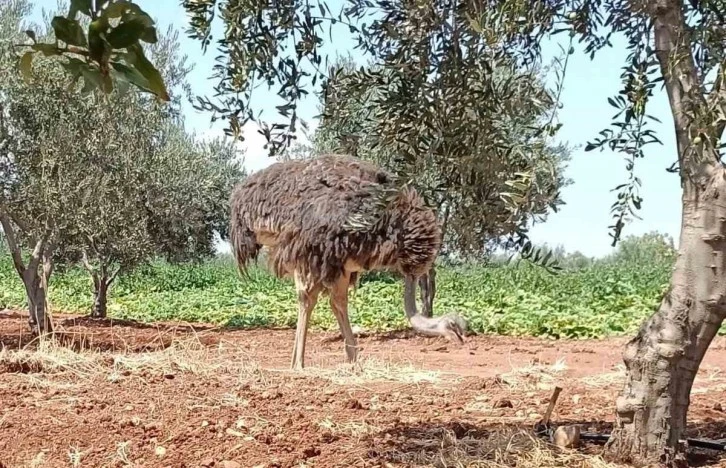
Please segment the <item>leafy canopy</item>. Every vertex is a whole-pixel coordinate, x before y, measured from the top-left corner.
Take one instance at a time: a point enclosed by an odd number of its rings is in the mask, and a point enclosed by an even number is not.
[[[373,73],[365,69],[358,71],[351,60],[341,60],[334,65],[335,75],[327,84],[321,122],[315,133],[314,145],[317,152],[340,151],[376,162],[417,188],[432,205],[437,207],[447,250],[468,254],[480,255],[524,232],[531,222],[545,219],[549,210],[561,204],[560,189],[569,182],[563,177],[564,163],[569,155],[566,147],[553,145],[550,136],[537,130],[540,123],[551,118],[556,106],[555,96],[545,88],[537,74],[502,66],[493,72],[498,93],[510,99],[501,108],[493,109],[485,102],[474,99],[461,106],[456,90],[443,83],[437,87],[447,97],[435,100],[409,95],[398,86],[399,81],[365,82]],[[473,74],[467,77],[466,89],[474,89],[483,83]],[[400,139],[401,132],[418,135],[415,142]],[[394,79],[393,74],[384,69],[381,75]],[[405,123],[411,130],[401,130],[399,123]],[[467,69],[458,72],[467,76]]]
[[[257,120],[269,142],[270,154],[280,154],[294,142],[296,130],[304,123],[297,112],[300,101],[315,91],[321,90],[330,78],[325,47],[334,44],[333,36],[346,33],[378,69],[368,80],[389,80],[392,74],[403,92],[436,100],[448,99],[439,84],[452,82],[460,106],[473,99],[488,103],[495,110],[507,99],[497,94],[492,71],[501,63],[530,68],[541,60],[541,42],[551,36],[566,32],[592,57],[615,38],[624,38],[628,53],[621,77],[623,87],[608,101],[618,110],[611,125],[587,146],[590,150],[607,147],[624,155],[629,180],[616,188],[618,197],[612,208],[614,222],[611,227],[614,244],[619,239],[625,223],[636,214],[642,203],[635,168],[647,145],[660,142],[648,123],[654,119],[647,112],[648,103],[665,70],[659,70],[654,43],[654,18],[672,4],[680,10],[690,30],[686,49],[695,66],[697,86],[702,93],[695,108],[686,110],[693,125],[688,130],[691,148],[679,148],[679,153],[704,154],[719,160],[724,149],[720,140],[726,120],[723,109],[726,96],[724,89],[724,9],[723,0],[661,0],[650,2],[583,0],[495,0],[486,2],[439,0],[425,2],[378,0],[341,0],[333,6],[324,0],[272,3],[235,0],[183,0],[183,4],[190,18],[189,36],[199,39],[205,48],[212,43],[215,22],[224,27],[216,43],[219,54],[213,77],[217,83],[213,98],[198,98],[198,107],[212,112],[212,119],[227,119],[229,133],[238,136],[244,123]],[[282,103],[277,109],[281,118],[270,124],[261,119],[251,95],[260,85],[275,89]],[[462,87],[469,75],[456,74],[460,68],[477,71],[482,85],[474,90]],[[405,120],[399,119],[400,139],[412,146],[432,142],[417,142]],[[685,178],[690,176],[681,159],[671,168]],[[539,127],[544,132],[553,131],[552,122]]]
[[[73,83],[82,78],[84,82],[83,93],[99,88],[109,94],[116,86],[123,90],[131,84],[166,101],[170,100],[162,75],[145,55],[142,43],[155,44],[158,40],[155,22],[135,2],[122,0],[70,0],[67,16],[54,16],[51,23],[55,39],[52,43],[37,40],[35,32],[31,30],[25,32],[33,43],[26,46],[30,49],[19,58],[19,68],[28,81],[32,78],[32,64],[34,56],[39,53],[46,57],[53,56],[63,56],[62,65],[70,75]]]

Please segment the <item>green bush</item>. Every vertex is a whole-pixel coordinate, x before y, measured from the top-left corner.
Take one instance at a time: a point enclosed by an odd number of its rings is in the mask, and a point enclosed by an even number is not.
[[[435,314],[455,311],[466,317],[473,331],[492,334],[584,338],[633,333],[636,328],[656,307],[668,284],[672,259],[662,255],[655,263],[611,258],[593,262],[580,268],[569,268],[555,276],[539,268],[523,263],[516,267],[511,265],[438,267]],[[114,317],[144,321],[173,320],[207,322],[234,327],[295,326],[297,307],[293,284],[289,281],[276,279],[261,268],[252,268],[248,279],[241,278],[229,256],[193,265],[172,265],[159,261],[118,279],[109,297],[109,314]],[[401,282],[385,272],[364,274],[357,288],[350,293],[350,316],[353,323],[372,330],[387,330],[405,328],[407,324],[403,311]],[[73,268],[53,276],[50,298],[54,310],[85,314],[91,307],[91,282],[84,270]],[[0,306],[25,307],[24,291],[8,257],[0,258]],[[326,298],[322,297],[313,317],[313,326],[325,329],[338,328]]]

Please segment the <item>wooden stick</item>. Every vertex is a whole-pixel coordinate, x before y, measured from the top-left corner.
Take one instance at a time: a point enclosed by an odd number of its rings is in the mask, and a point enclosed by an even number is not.
[[[556,386],[550,399],[548,407],[544,415],[542,422],[543,426],[548,426],[550,418],[562,389],[561,387]]]

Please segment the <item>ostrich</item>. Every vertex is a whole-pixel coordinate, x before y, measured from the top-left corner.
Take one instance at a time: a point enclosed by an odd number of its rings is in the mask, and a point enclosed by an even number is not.
[[[238,267],[244,277],[247,264],[256,258],[261,248],[267,247],[269,265],[277,277],[293,277],[298,301],[298,315],[291,367],[295,369],[303,369],[307,331],[312,311],[321,293],[328,294],[332,311],[337,320],[344,342],[347,361],[354,364],[357,359],[357,344],[348,319],[348,289],[354,286],[361,271],[387,269],[397,271],[404,276],[404,310],[414,331],[431,336],[442,336],[462,343],[466,325],[462,318],[453,314],[435,318],[429,318],[419,314],[416,307],[416,280],[430,269],[441,245],[441,231],[434,212],[424,205],[423,199],[412,188],[395,186],[393,176],[370,163],[345,155],[325,154],[313,159],[278,162],[250,176],[235,187],[230,197],[231,213],[229,238]]]

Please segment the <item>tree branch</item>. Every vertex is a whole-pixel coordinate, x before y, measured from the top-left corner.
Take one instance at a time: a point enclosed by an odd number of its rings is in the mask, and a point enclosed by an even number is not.
[[[51,233],[50,229],[46,229],[46,230],[39,240],[37,241],[27,268],[29,270],[35,272],[39,266],[42,259],[48,246],[47,243]]]
[[[111,275],[106,282],[106,285],[107,287],[111,285],[121,271],[121,266],[119,266]]]
[[[726,125],[726,87],[724,83],[724,73],[726,73],[726,60],[724,60],[716,71],[716,76],[708,103],[708,109],[715,109],[718,115],[718,119],[715,123],[714,136],[717,144],[723,135]]]
[[[87,253],[84,248],[82,255],[82,263],[84,267],[89,273],[92,279],[94,286],[94,290],[98,291],[100,287],[100,281],[98,273],[91,264],[88,258]]]
[[[29,229],[28,225],[17,216],[11,212],[8,215],[14,224],[17,225],[20,230],[25,232],[29,232],[30,229]]]
[[[700,151],[692,147],[690,131],[705,122],[694,122],[700,112],[709,108],[702,90],[702,84],[697,72],[690,48],[690,40],[680,0],[659,0],[648,3],[653,23],[655,50],[665,85],[674,119],[677,147],[682,181],[694,177],[705,177],[709,168],[718,163],[715,155],[711,158],[704,158]]]
[[[82,256],[81,260],[83,265],[88,272],[93,275],[95,271],[93,267],[90,263],[88,258],[87,253],[84,248],[82,252]]]
[[[17,243],[15,235],[10,218],[5,211],[0,211],[0,220],[12,258],[14,266],[17,272],[22,276],[26,268],[23,263],[20,249]]]

